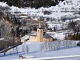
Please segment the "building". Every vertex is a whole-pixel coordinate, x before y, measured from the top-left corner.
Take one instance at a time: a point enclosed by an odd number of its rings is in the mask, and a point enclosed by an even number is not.
[[[28,39],[29,41],[29,35],[26,35],[22,37],[21,40],[22,43],[27,41]]]
[[[30,41],[41,42],[52,42],[53,40],[53,38],[45,32],[44,33],[43,29],[41,25],[41,21],[39,21],[39,25],[37,29],[36,35],[30,35],[29,41],[30,39]]]

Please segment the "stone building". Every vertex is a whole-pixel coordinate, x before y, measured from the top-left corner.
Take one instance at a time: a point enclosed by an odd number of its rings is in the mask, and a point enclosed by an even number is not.
[[[53,40],[53,38],[45,32],[44,33],[43,29],[41,25],[41,21],[39,21],[39,25],[37,29],[36,35],[30,35],[29,41],[30,39],[30,41],[41,42],[52,42]]]

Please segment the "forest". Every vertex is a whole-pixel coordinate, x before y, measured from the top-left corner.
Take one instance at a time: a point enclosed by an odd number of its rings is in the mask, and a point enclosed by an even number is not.
[[[1,0],[1,2],[7,2],[8,5],[11,6],[13,5],[19,7],[24,7],[22,8],[27,7],[31,7],[34,8],[32,7],[36,8],[45,7],[54,6],[60,2],[61,1],[65,1],[63,0]]]

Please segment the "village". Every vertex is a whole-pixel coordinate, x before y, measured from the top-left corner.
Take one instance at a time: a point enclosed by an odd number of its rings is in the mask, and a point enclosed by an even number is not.
[[[9,6],[4,7],[0,6],[0,57],[3,56],[12,56],[13,59],[13,55],[16,55],[16,58],[21,60],[26,59],[33,58],[35,60],[35,58],[41,57],[54,57],[49,53],[53,53],[53,52],[62,50],[66,49],[70,49],[73,48],[71,49],[78,48],[80,45],[80,37],[79,39],[80,33],[80,27],[79,29],[80,23],[80,7],[72,8],[72,2],[70,1],[65,1],[64,3],[63,1],[64,7],[62,7],[59,5],[60,8],[56,8],[55,6],[55,10],[46,10],[46,8],[42,9],[42,13],[39,11],[37,11],[37,15],[34,11],[36,9],[31,9],[33,10],[26,13],[25,14],[22,10],[26,11],[24,10],[26,9],[23,9],[19,11],[17,7],[13,7],[13,11]],[[71,5],[68,9],[66,5],[66,8],[64,8],[66,4]],[[50,55],[45,55],[45,53],[46,52]],[[62,13],[62,16],[61,14],[59,15],[56,13]],[[65,53],[66,57],[67,56],[70,55]],[[79,55],[80,55],[80,53],[75,53]],[[57,55],[54,54],[54,56],[58,56]],[[53,15],[53,14],[55,14],[54,18]],[[71,53],[74,55],[76,54]],[[60,55],[58,54],[59,57]],[[48,58],[50,59],[52,58]],[[67,14],[64,14],[65,13]],[[40,54],[42,55],[39,55]],[[80,56],[79,57],[80,59]]]

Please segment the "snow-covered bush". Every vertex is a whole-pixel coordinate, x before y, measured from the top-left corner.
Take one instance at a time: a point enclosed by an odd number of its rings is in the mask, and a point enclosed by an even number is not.
[[[79,43],[78,41],[77,46],[80,46],[80,42]]]

